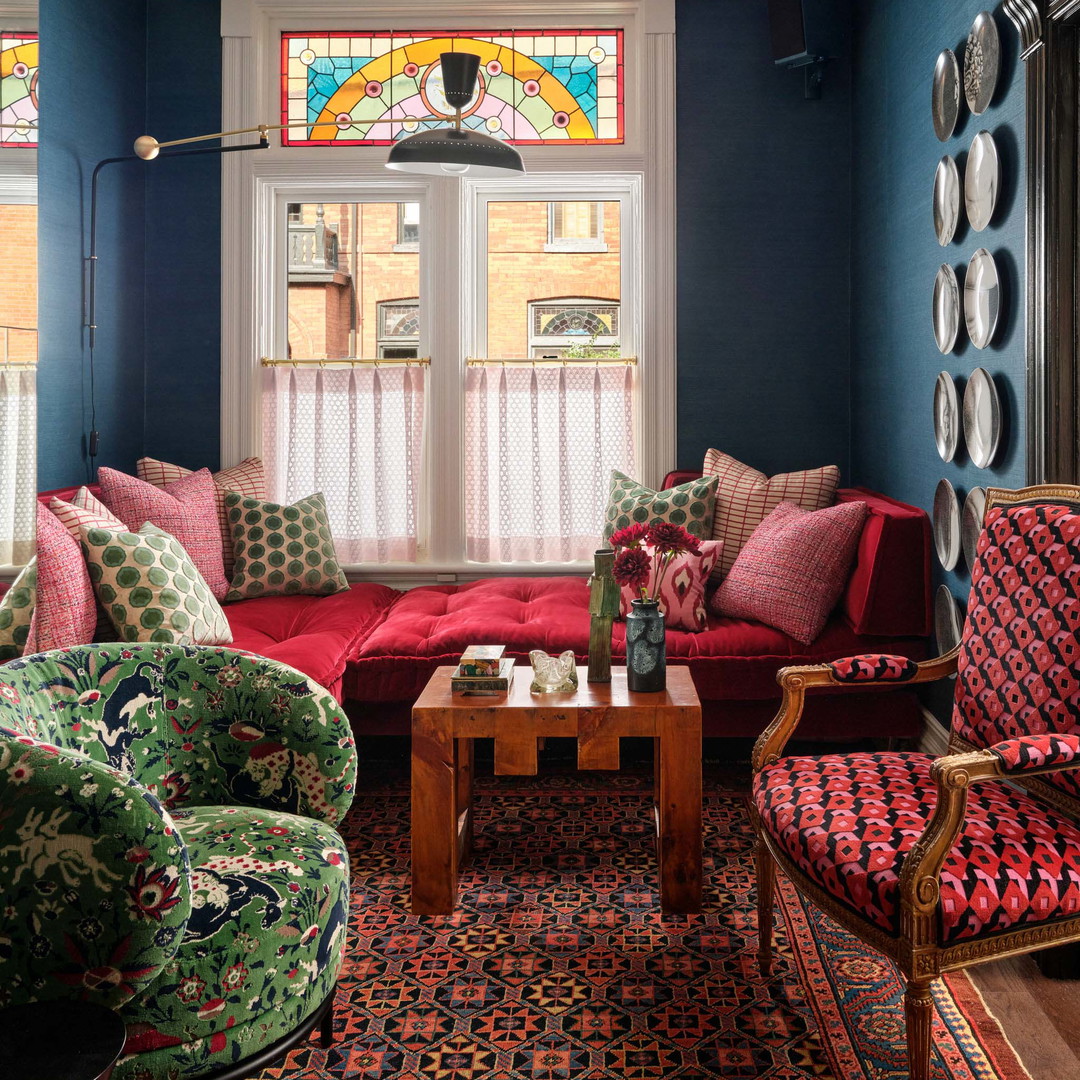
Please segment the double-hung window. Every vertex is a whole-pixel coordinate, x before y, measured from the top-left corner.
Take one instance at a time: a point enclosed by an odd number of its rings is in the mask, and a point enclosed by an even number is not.
[[[302,4],[283,16],[281,2],[223,0],[226,127],[251,123],[251,101],[293,123],[267,151],[224,159],[223,460],[262,453],[274,497],[287,501],[323,491],[340,557],[356,573],[419,580],[521,567],[554,571],[584,564],[597,545],[612,469],[655,483],[673,463],[674,409],[671,123],[673,69],[654,66],[672,47],[670,0],[616,0],[600,24],[570,26],[544,2],[514,4],[513,31],[490,4],[420,0],[405,19],[394,5],[340,6],[338,17],[305,29]],[[384,167],[388,145],[415,132],[447,125],[451,113],[441,92],[440,53],[472,51],[481,56],[479,87],[462,115],[465,125],[519,146],[528,172],[506,181],[390,173]]]

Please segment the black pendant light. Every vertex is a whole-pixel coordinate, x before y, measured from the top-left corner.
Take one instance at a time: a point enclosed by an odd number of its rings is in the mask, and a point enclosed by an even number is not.
[[[473,177],[501,177],[525,172],[521,157],[514,147],[501,140],[461,126],[461,112],[471,99],[476,86],[480,57],[469,52],[441,53],[444,97],[456,111],[453,127],[421,131],[396,142],[390,152],[385,167],[399,171],[432,174],[466,175]]]

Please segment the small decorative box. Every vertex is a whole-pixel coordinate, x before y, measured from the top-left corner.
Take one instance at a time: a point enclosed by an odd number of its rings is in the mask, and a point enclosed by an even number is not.
[[[505,652],[505,645],[470,645],[461,656],[459,671],[462,676],[472,676],[481,677],[498,676],[500,669],[500,663]]]

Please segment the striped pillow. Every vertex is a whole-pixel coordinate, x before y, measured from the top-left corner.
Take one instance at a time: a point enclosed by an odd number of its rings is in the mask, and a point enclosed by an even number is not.
[[[729,572],[736,558],[759,524],[782,502],[790,502],[807,511],[819,510],[832,505],[839,482],[839,468],[833,465],[770,477],[715,449],[709,449],[705,457],[702,475],[717,477],[715,508],[711,538],[723,541],[724,546],[712,581],[718,581]]]
[[[234,466],[214,473],[213,478],[216,488],[216,503],[222,538],[225,578],[231,580],[234,563],[231,535],[224,498],[226,491],[235,491],[246,497],[263,501],[267,500],[265,473],[262,458],[250,456]],[[144,456],[136,462],[137,476],[143,481],[160,488],[191,473],[190,469]]]

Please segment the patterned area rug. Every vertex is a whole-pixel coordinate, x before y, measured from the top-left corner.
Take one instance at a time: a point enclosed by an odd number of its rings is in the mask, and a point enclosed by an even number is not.
[[[338,993],[335,1046],[325,1051],[314,1040],[262,1075],[267,1078],[437,1078],[441,1080],[578,1080],[724,1077],[733,1080],[880,1080],[906,1077],[900,981],[894,968],[801,899],[782,878],[776,917],[774,975],[763,981],[757,973],[751,830],[743,797],[706,781],[705,832],[706,909],[702,915],[662,918],[658,912],[650,787],[643,776],[488,778],[478,780],[475,854],[462,878],[459,909],[450,917],[413,917],[409,911],[409,800],[402,786],[358,797],[346,824],[355,881],[349,952]],[[965,974],[952,976],[936,992],[934,1077],[943,1080],[1018,1080],[1028,1077]]]

